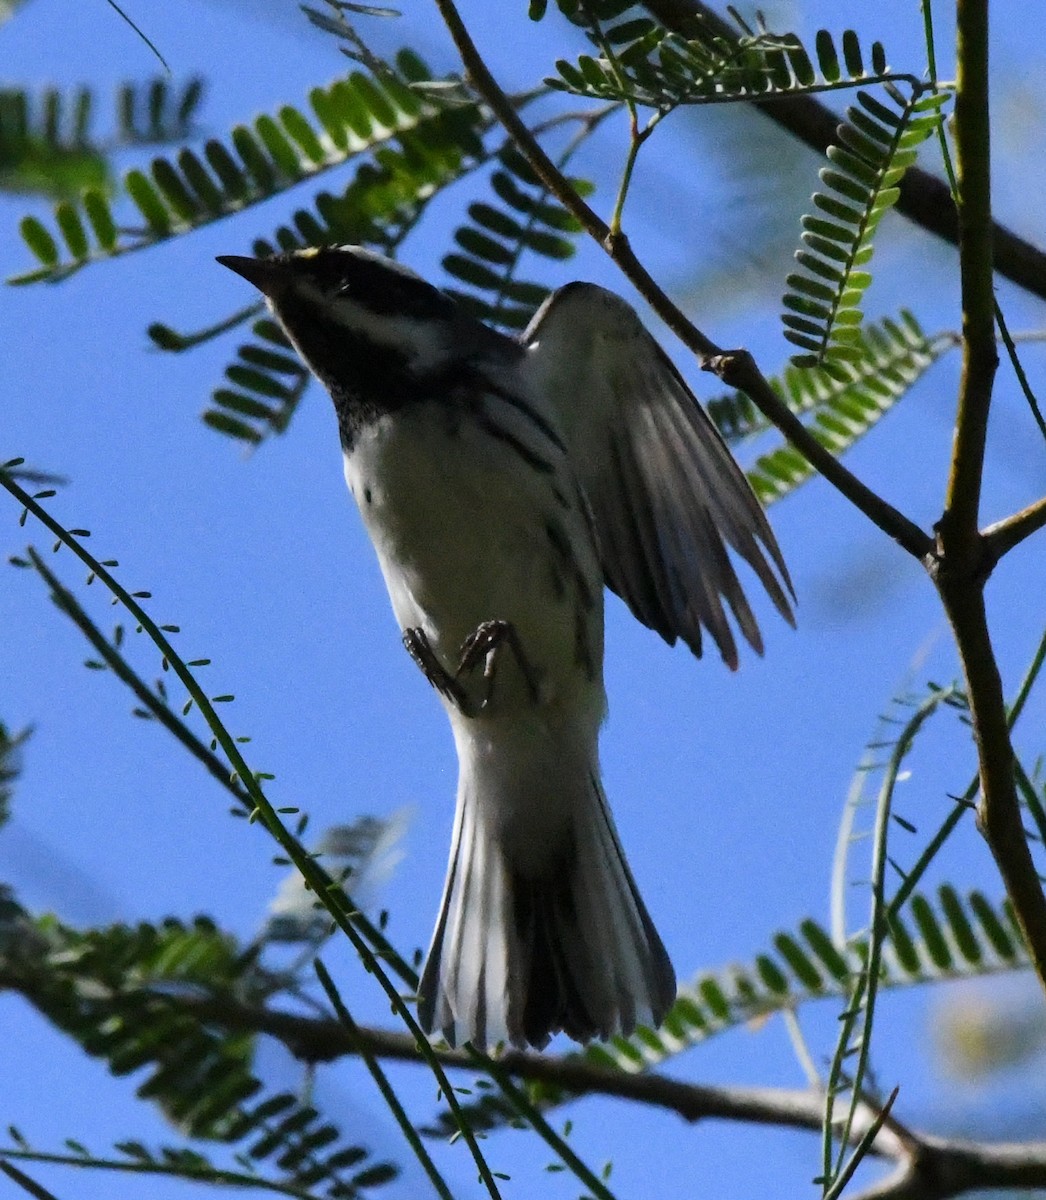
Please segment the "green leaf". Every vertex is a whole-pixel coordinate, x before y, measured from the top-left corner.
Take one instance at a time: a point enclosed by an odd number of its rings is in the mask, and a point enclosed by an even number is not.
[[[96,194],[89,213],[81,212],[82,200],[68,201],[54,213],[62,240],[51,235],[56,247],[65,244],[67,257],[45,262],[46,268],[19,277],[19,281],[57,280],[95,259],[132,252],[238,212],[357,157],[391,153],[398,174],[411,174],[417,195],[419,176],[428,171],[428,187],[444,178],[449,131],[453,129],[458,163],[462,158],[462,145],[477,144],[476,132],[487,121],[473,105],[450,111],[416,97],[404,80],[390,78],[379,85],[359,72],[310,93],[311,116],[291,105],[283,105],[276,116],[262,115],[250,126],[238,125],[231,130],[227,146],[214,139],[207,142],[202,156],[185,148],[173,159],[158,156],[151,165],[151,180],[136,166],[124,176],[121,198],[136,207],[147,228],[143,231],[100,206],[98,181],[91,181]],[[198,91],[177,95],[165,86],[152,86],[144,100],[139,92],[126,93],[122,117],[125,137],[155,140],[177,127],[188,133],[188,119],[198,100]],[[296,232],[280,230],[277,238],[294,246],[325,232],[323,221],[301,211]],[[86,228],[105,230],[92,252],[85,249]],[[46,245],[39,232],[47,227],[35,220],[31,233],[39,247]],[[408,55],[398,60],[414,71],[419,64]],[[390,149],[394,139],[404,145],[403,153]],[[434,159],[423,152],[431,146],[437,150]]]
[[[491,199],[471,205],[468,211],[470,222],[457,230],[453,238],[462,252],[448,254],[443,261],[444,268],[463,288],[456,288],[451,293],[479,318],[509,329],[522,329],[549,292],[546,284],[518,278],[524,260],[533,254],[560,262],[574,255],[574,239],[564,236],[564,231],[577,233],[576,221],[550,197],[525,160],[510,146],[498,155],[498,165],[490,176]],[[497,199],[509,207],[499,207]]]
[[[761,26],[754,30],[742,22],[734,8],[729,11],[739,31],[731,36],[697,31],[690,40],[669,32],[647,16],[597,15],[590,5],[578,6],[572,18],[582,27],[601,56],[582,54],[575,61],[557,60],[557,76],[546,80],[551,87],[596,99],[616,99],[666,112],[679,105],[751,100],[752,96],[797,95],[839,84],[873,81],[886,75],[885,54],[877,42],[871,47],[872,74],[867,74],[859,40],[852,30],[844,31],[842,64],[830,33],[821,29],[815,38],[816,71],[811,54],[794,33],[776,34]],[[614,46],[614,64],[606,58],[605,45]]]
[[[942,970],[949,970],[953,964],[952,952],[945,938],[940,920],[927,899],[920,895],[913,895],[910,902],[910,910],[923,941],[926,952],[935,967]]]
[[[797,367],[822,366],[835,380],[845,381],[844,363],[857,361],[851,330],[860,325],[862,298],[873,278],[867,268],[873,256],[873,236],[883,215],[899,197],[898,182],[915,160],[915,147],[933,131],[939,118],[941,98],[935,95],[925,123],[922,116],[926,99],[922,85],[913,86],[907,100],[896,86],[888,84],[884,94],[897,107],[891,108],[862,89],[838,132],[838,142],[826,151],[831,166],[820,169],[820,178],[828,191],[814,194],[814,205],[832,219],[807,214],[801,219],[803,248],[795,253],[804,273],[789,276],[784,305],[785,337],[805,352],[792,360]],[[848,72],[860,76],[863,59],[855,36],[848,32],[842,39]],[[816,299],[822,312],[801,309],[802,297]],[[792,314],[798,312],[805,318],[800,326]]]
[[[45,267],[53,267],[57,265],[60,259],[59,248],[52,235],[42,223],[35,217],[24,217],[20,225],[20,232],[29,249]]]
[[[830,358],[792,366],[771,384],[792,411],[809,419],[808,426],[815,437],[835,453],[841,454],[874,427],[949,346],[947,339],[927,339],[909,313],[902,313],[901,318],[861,327],[857,310],[852,310],[852,317],[834,327]],[[758,458],[748,477],[763,503],[772,503],[813,477],[814,472],[805,459],[788,444],[784,444]],[[766,432],[770,426],[748,401],[723,396],[709,403],[709,411],[727,438],[734,441]],[[821,347],[820,335],[809,332],[823,320],[824,308],[820,300],[792,294],[785,299],[786,338],[813,351]]]

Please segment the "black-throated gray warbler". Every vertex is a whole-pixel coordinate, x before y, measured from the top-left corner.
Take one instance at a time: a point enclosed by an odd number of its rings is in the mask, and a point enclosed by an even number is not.
[[[660,1023],[676,994],[673,968],[631,876],[601,786],[596,742],[606,706],[602,676],[604,583],[670,643],[680,638],[700,655],[703,626],[732,668],[738,652],[725,609],[758,652],[761,636],[726,551],[728,546],[748,562],[782,614],[791,621],[788,574],[764,514],[729,451],[671,363],[624,300],[595,285],[573,283],[551,295],[520,339],[504,336],[466,314],[458,303],[404,267],[360,247],[308,249],[268,258],[219,257],[262,292],[302,357],[334,398],[347,480],[373,542],[406,645],[444,701],[460,759],[456,817],[442,906],[418,992],[420,1024],[450,1041],[543,1046],[557,1030],[583,1041]]]

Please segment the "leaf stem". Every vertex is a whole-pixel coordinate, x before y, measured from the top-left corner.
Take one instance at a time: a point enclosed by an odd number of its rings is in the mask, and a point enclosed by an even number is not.
[[[133,1175],[164,1177],[190,1182],[199,1182],[211,1186],[226,1186],[241,1192],[252,1190],[268,1192],[298,1200],[314,1200],[315,1192],[267,1178],[258,1174],[218,1168],[209,1163],[198,1166],[158,1159],[147,1161],[115,1159],[5,1147],[0,1153],[4,1158],[85,1169],[93,1169]]]
[[[854,981],[841,1022],[839,1038],[825,1089],[825,1111],[822,1148],[823,1188],[827,1197],[842,1170],[846,1147],[852,1140],[853,1125],[863,1100],[864,1081],[868,1068],[874,1017],[881,974],[882,949],[888,933],[885,875],[889,826],[894,793],[904,760],[922,727],[933,714],[955,694],[953,688],[933,692],[923,700],[896,740],[879,791],[873,836],[872,873],[872,897],[869,917],[867,958],[863,969]],[[836,1163],[832,1164],[832,1147],[835,1124],[835,1097],[844,1088],[851,1093],[849,1108],[843,1123]],[[852,1040],[855,1027],[858,1031],[856,1039]]]
[[[0,1158],[0,1171],[36,1200],[57,1200],[53,1193],[48,1190],[13,1165]]]
[[[472,1130],[443,1071],[438,1054],[425,1037],[404,1000],[381,967],[382,950],[373,952],[361,936],[368,925],[347,895],[285,827],[217,715],[212,704],[165,635],[136,600],[53,516],[13,480],[9,471],[0,469],[0,485],[21,503],[87,566],[134,618],[162,654],[193,699],[232,766],[254,806],[254,813],[290,858],[387,995],[393,1009],[409,1030],[418,1054],[434,1074],[459,1129],[493,1198],[499,1194]],[[599,1200],[614,1200],[613,1194],[545,1120],[528,1096],[510,1083],[493,1059],[469,1046],[465,1049],[475,1069],[488,1073],[501,1084],[509,1101],[563,1161]],[[417,988],[417,975],[408,968],[408,987]],[[395,953],[390,960],[396,969],[406,965]]]
[[[806,427],[777,394],[759,370],[752,356],[744,350],[717,353],[702,362],[704,369],[713,371],[724,383],[745,393],[759,409],[805,457],[818,472],[879,528],[917,559],[925,560],[932,551],[933,543],[929,535],[850,472]]]
[[[958,225],[948,183],[917,167],[912,167],[901,179],[897,210],[926,231],[952,245],[958,244]],[[835,139],[839,119],[837,113],[811,96],[801,95],[750,102],[762,114],[821,155]],[[1033,295],[1046,299],[1046,252],[1003,226],[995,224],[994,228],[998,272]],[[643,7],[668,29],[685,37],[719,36],[733,42],[737,40],[737,30],[712,8],[698,0],[643,0]]]
[[[321,959],[316,958],[313,965],[316,974],[339,1020],[355,1043],[359,1054],[378,1087],[384,1101],[403,1132],[410,1147],[442,1200],[454,1200],[451,1192],[420,1139],[380,1064],[365,1042],[360,1039],[358,1027]]]
[[[980,787],[980,775],[976,773],[961,796],[953,797],[955,806],[920,855],[916,863],[907,874],[890,902],[887,912],[887,920],[898,914],[942,846],[968,810],[972,808]],[[1046,631],[1044,631],[1016,695],[1007,712],[1007,727],[1012,731],[1020,717],[1029,695],[1037,682],[1046,658]]]
[[[36,550],[29,546],[27,553],[33,567],[47,584],[57,607],[69,617],[119,680],[130,689],[146,710],[192,754],[218,783],[229,792],[239,806],[247,806],[248,798],[238,781],[232,777],[228,767],[148,685],[112,643],[108,641],[73,595],[49,568]],[[356,922],[362,934],[368,939],[376,955],[388,964],[411,989],[417,987],[417,975],[378,928],[345,896],[346,906],[356,912]]]

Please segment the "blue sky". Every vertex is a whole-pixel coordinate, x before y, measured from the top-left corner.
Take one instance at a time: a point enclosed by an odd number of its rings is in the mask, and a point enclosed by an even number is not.
[[[311,812],[313,828],[412,807],[404,861],[380,897],[399,947],[426,946],[438,903],[451,824],[456,765],[443,713],[401,646],[375,560],[343,484],[333,411],[319,388],[311,390],[287,435],[248,455],[197,420],[237,343],[234,337],[181,357],[158,354],[144,336],[152,319],[189,331],[244,304],[243,284],[212,262],[216,253],[245,253],[291,209],[282,199],[173,244],[88,269],[60,286],[0,290],[1,458],[19,456],[70,479],[51,508],[67,524],[92,529],[95,553],[120,559],[123,581],[152,592],[151,613],[180,626],[187,656],[212,658],[213,691],[237,695],[224,711],[234,732],[251,734],[251,766],[276,774],[270,796]],[[818,480],[770,512],[800,598],[794,633],[756,596],[768,653],[732,674],[718,662],[668,648],[609,599],[606,673],[611,713],[601,742],[606,786],[631,864],[681,977],[752,956],[808,914],[824,920],[837,822],[854,766],[890,697],[907,682],[950,681],[957,669],[935,595],[918,567]],[[0,872],[27,906],[85,925],[205,912],[246,940],[256,931],[281,877],[265,834],[228,818],[226,798],[161,730],[130,717],[131,698],[113,678],[81,668],[88,649],[27,571],[0,571],[0,717],[12,728],[35,725],[10,825],[0,833]],[[744,198],[728,157],[740,140],[767,136],[751,117],[701,112],[674,118],[644,154],[625,220],[636,250],[714,340],[748,346],[770,372],[787,358],[775,307],[818,162],[782,140],[795,178]],[[818,1161],[814,1137],[711,1124],[689,1129],[672,1118],[597,1099],[572,1108],[573,1144],[596,1166],[611,1157],[620,1196],[648,1196],[654,1168],[660,1196],[806,1196]],[[345,68],[332,40],[308,28],[294,5],[139,2],[130,10],[181,77],[199,72],[212,81],[200,119],[209,137],[305,93]],[[123,1136],[173,1141],[170,1129],[133,1099],[133,1081],[114,1081],[10,996],[0,996],[0,1079],[8,1080],[0,1115],[42,1148],[76,1136],[98,1153]],[[75,80],[95,84],[101,101],[121,80],[153,75],[157,63],[107,6],[37,0],[0,30],[8,79],[29,85]],[[927,528],[940,513],[959,360],[949,356],[849,458],[851,467]],[[997,5],[998,215],[1041,243],[1042,113],[1025,81],[1044,65],[1020,41],[1014,4]],[[950,1087],[947,1107],[923,1043],[934,1013],[927,995],[887,996],[879,1025],[879,1080],[902,1085],[898,1112],[915,1125],[947,1128],[985,1100]],[[911,305],[929,332],[959,325],[955,255],[892,217],[884,225],[869,316]],[[1002,371],[992,429],[984,517],[993,520],[1037,498],[1046,482],[1041,443],[1008,371]],[[700,1082],[803,1084],[780,1021],[714,1038],[669,1067]],[[1003,565],[988,594],[1004,678],[1011,693],[1042,631],[1043,559],[1033,540]],[[948,717],[913,759],[901,810],[921,831],[897,856],[912,858],[972,774],[973,757]],[[480,2],[465,8],[506,87],[525,87],[545,74],[551,25],[505,24]],[[402,1146],[367,1078],[349,1064],[320,1075],[319,1093],[355,1136],[398,1158]],[[505,1196],[572,1196],[569,1180],[544,1174],[545,1147],[513,1131],[486,1142],[493,1167],[513,1174]],[[988,853],[969,823],[951,842],[934,878],[1001,894]],[[442,199],[403,251],[409,264],[439,282],[439,260],[467,197]],[[439,72],[456,64],[428,4],[409,3],[390,44],[411,40]],[[896,64],[920,70],[917,4],[894,4],[876,29]],[[607,211],[627,131],[613,122],[578,167],[600,180],[596,201]],[[385,1021],[387,1007],[344,950],[326,956],[360,1020]],[[802,33],[864,21],[865,6],[812,3],[777,12]],[[133,1181],[39,1171],[60,1197],[140,1195]],[[15,228],[32,201],[0,200],[4,276],[30,265]],[[594,245],[546,281],[586,278],[626,291],[622,280]],[[8,506],[0,534],[3,556],[51,541]],[[104,628],[115,619],[106,598],[61,554],[55,562]],[[834,1014],[828,1005],[802,1015],[817,1061],[834,1049]],[[1041,328],[1042,309],[1003,284],[998,292],[1013,329]],[[394,1071],[419,1118],[434,1108],[434,1087],[418,1068]],[[439,1156],[461,1197],[480,1194],[461,1147]],[[794,212],[790,236],[763,244],[753,235],[769,208]],[[663,343],[705,398],[715,392],[666,334]],[[1033,757],[1044,705],[1031,708],[1017,742]],[[293,1086],[297,1068],[267,1048],[270,1077]],[[134,660],[150,678],[159,664],[144,642]],[[1038,346],[1024,359],[1034,381],[1046,362]],[[689,188],[685,210],[670,190],[676,180]],[[409,1181],[387,1195],[417,1195]]]

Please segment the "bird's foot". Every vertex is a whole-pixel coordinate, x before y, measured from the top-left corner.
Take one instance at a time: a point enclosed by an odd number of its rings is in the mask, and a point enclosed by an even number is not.
[[[424,630],[416,627],[403,630],[403,643],[408,652],[430,683],[466,717],[475,717],[491,704],[498,661],[504,647],[511,650],[522,675],[533,703],[538,703],[539,692],[535,673],[525,653],[515,628],[511,623],[503,620],[490,620],[482,623],[467,637],[461,647],[457,669],[452,673],[440,662]],[[482,665],[482,696],[477,702],[463,685],[463,679],[471,675]]]
[[[502,620],[492,620],[481,623],[466,639],[461,648],[460,657],[456,678],[473,671],[483,663],[484,696],[481,707],[486,707],[492,698],[496,667],[500,650],[505,646],[512,651],[527,686],[532,702],[536,704],[540,696],[535,673],[524,651],[516,629],[510,622]]]
[[[424,630],[415,627],[404,629],[402,636],[403,644],[410,655],[430,684],[457,708],[464,716],[471,717],[476,715],[478,707],[468,694],[456,676],[448,671],[439,660]]]

